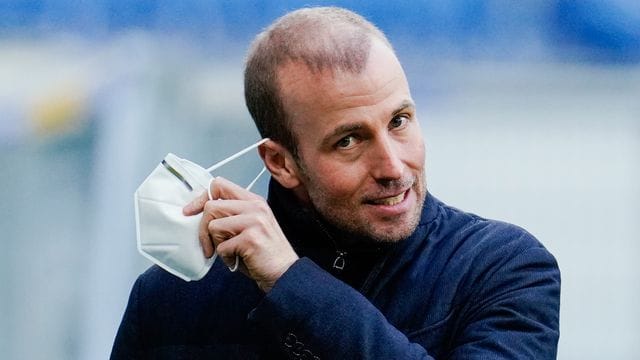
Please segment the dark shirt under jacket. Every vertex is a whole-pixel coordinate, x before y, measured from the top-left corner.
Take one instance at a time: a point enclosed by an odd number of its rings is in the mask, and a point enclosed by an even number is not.
[[[268,294],[264,295],[252,280],[239,273],[232,273],[218,260],[205,278],[195,282],[185,282],[153,265],[135,283],[112,350],[111,359],[287,359],[555,359],[559,332],[560,273],[555,259],[533,236],[516,226],[479,217],[445,205],[430,194],[426,198],[420,224],[409,238],[395,244],[362,244],[361,240],[340,232],[320,220],[313,212],[298,205],[291,193],[272,180],[269,191],[269,203],[285,234],[301,258],[280,278]]]

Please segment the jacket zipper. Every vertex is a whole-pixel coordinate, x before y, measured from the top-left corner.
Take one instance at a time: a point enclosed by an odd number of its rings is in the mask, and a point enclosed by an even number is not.
[[[333,237],[319,220],[315,219],[316,222],[320,228],[333,244],[336,251],[336,255],[331,268],[338,273],[343,271],[346,265],[346,260],[347,252],[339,249]],[[374,267],[369,273],[360,289],[360,293],[367,297],[367,293],[371,288],[373,283],[380,273],[390,255],[394,251],[392,250],[386,252],[381,260],[378,261]]]
[[[339,271],[343,271],[346,264],[346,258],[347,252],[339,250],[336,250],[337,255],[333,263],[332,268]]]
[[[395,252],[394,249],[389,249],[377,263],[367,276],[363,284],[360,288],[359,292],[372,301],[374,294],[369,294],[373,285],[380,274],[388,259],[390,258],[391,254]]]
[[[329,239],[330,239],[333,245],[336,252],[336,256],[334,260],[332,265],[332,269],[337,273],[339,273],[343,271],[346,265],[346,260],[347,252],[339,249],[335,240],[329,231],[327,230],[319,219],[314,219],[321,230],[325,235]]]

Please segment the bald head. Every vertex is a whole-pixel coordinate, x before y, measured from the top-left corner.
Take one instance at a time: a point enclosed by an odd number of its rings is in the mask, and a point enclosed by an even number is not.
[[[383,33],[372,24],[360,16],[348,10],[332,7],[303,8],[287,14],[276,21],[256,37],[249,51],[245,71],[245,98],[247,106],[262,137],[268,137],[280,143],[297,157],[297,143],[289,122],[291,121],[283,104],[277,78],[278,70],[289,62],[304,63],[312,72],[329,71],[344,71],[352,73],[360,73],[367,63],[372,38],[378,38],[391,49],[391,46]]]

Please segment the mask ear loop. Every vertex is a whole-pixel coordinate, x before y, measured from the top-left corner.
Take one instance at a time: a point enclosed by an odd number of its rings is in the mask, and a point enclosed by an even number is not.
[[[266,168],[264,165],[262,169],[259,173],[251,182],[246,188],[246,190],[250,191],[251,189],[262,175],[265,173],[266,169]]]
[[[269,138],[264,138],[258,142],[219,162],[206,169],[209,172],[213,171],[218,168],[232,161],[269,140]],[[246,188],[246,190],[250,191],[257,181],[266,170],[266,167],[263,166],[262,170],[259,173],[251,182]],[[209,200],[214,200],[212,196],[211,189],[215,178],[211,178],[208,183],[207,192]],[[239,256],[236,256],[234,266],[228,267],[231,272],[236,272],[239,266]]]
[[[264,143],[269,140],[269,138],[266,138],[262,139],[256,143],[245,148],[245,149],[241,150],[235,154],[228,157],[206,169],[209,173],[241,156]]]

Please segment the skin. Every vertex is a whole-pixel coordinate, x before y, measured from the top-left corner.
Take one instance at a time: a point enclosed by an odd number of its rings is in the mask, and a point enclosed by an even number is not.
[[[327,220],[346,231],[378,241],[399,241],[409,236],[417,227],[426,191],[424,172],[425,153],[424,145],[407,81],[401,66],[392,51],[377,39],[373,39],[366,68],[359,74],[337,71],[312,72],[303,64],[290,62],[281,67],[278,77],[285,108],[293,116],[292,129],[298,141],[299,159],[295,159],[290,152],[276,142],[268,141],[259,148],[260,155],[275,180],[292,191],[302,203],[315,207]],[[206,256],[213,256],[214,249],[227,265],[233,265],[236,254],[242,258],[241,271],[256,281],[261,289],[268,293],[279,277],[298,259],[264,199],[226,180],[218,178],[212,184],[213,202],[204,194],[184,208],[185,216],[204,212],[200,226],[200,239]]]
[[[300,185],[293,187],[299,198],[311,204],[329,221],[346,231],[381,241],[397,241],[410,236],[418,222],[425,193],[424,170],[424,145],[415,112],[415,108],[403,70],[392,51],[376,39],[372,44],[367,66],[362,73],[332,72],[311,73],[303,64],[289,63],[278,73],[285,106],[293,116],[293,131],[298,140],[301,161],[296,172]]]

